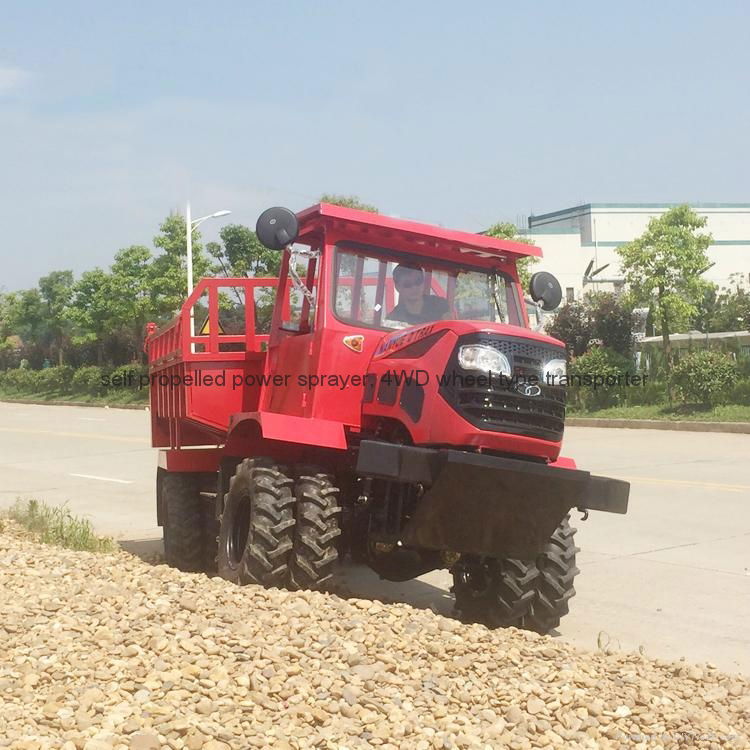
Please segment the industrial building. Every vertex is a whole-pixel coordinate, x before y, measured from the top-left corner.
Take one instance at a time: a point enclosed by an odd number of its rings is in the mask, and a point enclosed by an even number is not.
[[[596,289],[611,291],[622,287],[619,260],[616,248],[640,236],[645,230],[650,219],[664,213],[678,203],[589,203],[548,213],[528,216],[528,227],[521,232],[543,249],[544,257],[538,267],[554,274],[560,280],[565,300],[579,299],[585,292]],[[750,286],[750,203],[695,203],[690,205],[696,213],[707,218],[707,224],[704,230],[712,235],[713,241],[708,251],[713,266],[704,274],[705,278],[724,288],[737,279],[733,274],[739,274],[742,284]],[[585,282],[584,273],[592,260],[594,269],[610,264],[589,282]]]

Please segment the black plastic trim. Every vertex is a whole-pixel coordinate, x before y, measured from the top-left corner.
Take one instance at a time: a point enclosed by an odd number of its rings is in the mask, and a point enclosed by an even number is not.
[[[407,446],[363,439],[359,447],[356,470],[359,475],[407,483],[422,483],[429,487],[434,484],[446,466],[451,465],[467,472],[467,477],[473,470],[482,469],[515,474],[549,482],[550,494],[556,487],[565,494],[572,493],[571,505],[578,508],[623,514],[627,513],[630,484],[625,481],[594,475],[585,470],[561,468],[524,460],[463,451]]]

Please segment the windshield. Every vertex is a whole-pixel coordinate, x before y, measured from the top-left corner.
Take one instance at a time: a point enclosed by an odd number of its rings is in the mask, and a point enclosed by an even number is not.
[[[400,328],[438,320],[478,320],[523,325],[516,285],[508,275],[498,271],[434,262],[427,258],[412,256],[401,261],[392,261],[392,254],[385,250],[340,247],[336,250],[334,274],[334,312],[339,319],[353,325],[390,329]]]

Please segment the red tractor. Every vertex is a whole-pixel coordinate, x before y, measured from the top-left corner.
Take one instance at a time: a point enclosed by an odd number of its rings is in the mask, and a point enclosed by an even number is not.
[[[443,567],[452,572],[457,611],[464,618],[494,627],[511,625],[546,632],[558,625],[573,594],[576,550],[568,519],[571,508],[626,513],[630,485],[576,469],[573,459],[559,457],[565,418],[566,355],[563,343],[531,329],[516,262],[542,252],[527,244],[413,222],[323,203],[295,214],[285,209],[269,209],[258,219],[257,234],[263,244],[282,253],[279,278],[203,278],[171,324],[148,337],[153,445],[161,448],[157,482],[157,517],[164,530],[166,560],[183,571],[214,571],[235,583],[294,588],[326,588],[337,560],[349,555],[390,581],[403,581]],[[550,274],[536,273],[529,284],[533,304],[548,311],[560,304],[560,286]]]

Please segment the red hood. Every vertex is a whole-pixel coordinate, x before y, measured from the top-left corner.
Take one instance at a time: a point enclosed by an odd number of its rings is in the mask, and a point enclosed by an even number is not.
[[[389,353],[427,337],[443,331],[451,331],[457,336],[475,333],[490,333],[521,338],[546,344],[554,345],[564,349],[564,343],[554,338],[524,327],[506,324],[483,321],[461,320],[445,320],[411,326],[388,333],[382,338],[375,351],[373,356],[378,357],[388,351]]]
[[[547,335],[521,326],[483,321],[461,320],[449,320],[435,322],[435,331],[445,328],[453,331],[460,336],[465,334],[486,332],[518,337],[563,347],[564,343]]]

